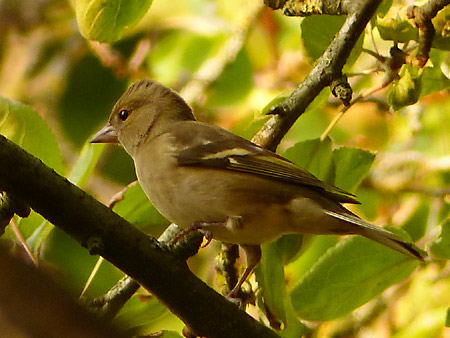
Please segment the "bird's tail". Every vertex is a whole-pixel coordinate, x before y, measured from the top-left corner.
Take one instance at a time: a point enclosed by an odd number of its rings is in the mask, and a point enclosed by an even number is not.
[[[380,227],[378,227],[367,222],[349,212],[344,214],[328,210],[324,210],[325,213],[333,217],[359,226],[358,231],[355,231],[355,233],[375,241],[418,260],[423,261],[424,259],[423,255],[410,244],[400,237]]]

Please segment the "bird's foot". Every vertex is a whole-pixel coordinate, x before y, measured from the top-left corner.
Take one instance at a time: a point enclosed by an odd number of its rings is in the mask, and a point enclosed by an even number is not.
[[[173,247],[191,233],[195,231],[199,231],[205,236],[206,242],[202,247],[206,247],[212,241],[213,237],[213,236],[212,232],[207,229],[207,228],[211,226],[215,226],[219,225],[221,226],[225,223],[219,222],[194,222],[191,226],[179,232],[175,238],[171,241],[171,246]]]

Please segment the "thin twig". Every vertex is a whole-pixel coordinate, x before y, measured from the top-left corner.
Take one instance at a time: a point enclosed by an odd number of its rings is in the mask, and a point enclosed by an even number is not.
[[[353,99],[350,105],[346,106],[344,106],[338,114],[334,117],[320,137],[321,142],[323,142],[329,134],[334,127],[349,109],[354,106],[354,104],[364,99],[378,91],[379,91],[385,88],[388,84],[389,83],[382,83],[382,84],[373,88],[368,90],[368,91],[363,94],[358,95],[355,99]]]
[[[38,261],[37,260],[34,256],[32,252],[21,233],[19,228],[15,222],[14,219],[11,219],[10,226],[11,224],[14,233],[32,262],[36,266],[38,265]]]
[[[103,257],[99,257],[96,263],[89,276],[89,277],[84,286],[83,289],[80,294],[80,298],[84,297],[85,294],[87,290],[91,284],[95,276],[98,272],[103,261],[104,260]]]

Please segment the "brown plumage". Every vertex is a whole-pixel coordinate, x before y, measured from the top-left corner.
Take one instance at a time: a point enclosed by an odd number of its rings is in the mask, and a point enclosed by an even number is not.
[[[195,120],[191,109],[178,94],[154,81],[142,80],[132,85],[119,99],[113,109],[108,123],[94,138],[92,142],[119,142],[134,159],[138,180],[153,205],[172,222],[186,229],[196,226],[211,233],[214,239],[226,242],[240,244],[247,253],[248,268],[241,279],[237,289],[260,260],[260,244],[277,238],[283,234],[294,233],[327,234],[358,234],[371,239],[416,259],[422,260],[421,254],[411,245],[396,235],[366,222],[342,206],[341,203],[358,203],[352,194],[321,181],[308,172],[285,159],[221,128],[204,124]]]

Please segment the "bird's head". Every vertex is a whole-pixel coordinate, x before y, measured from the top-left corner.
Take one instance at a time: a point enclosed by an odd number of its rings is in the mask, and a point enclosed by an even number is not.
[[[172,123],[180,121],[195,120],[190,107],[179,95],[170,89],[152,80],[142,80],[132,84],[129,88],[119,99],[113,108],[108,123],[92,138],[91,143],[120,143],[131,156],[135,151],[137,146],[144,140],[157,135]]]

